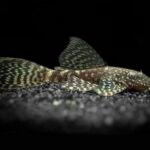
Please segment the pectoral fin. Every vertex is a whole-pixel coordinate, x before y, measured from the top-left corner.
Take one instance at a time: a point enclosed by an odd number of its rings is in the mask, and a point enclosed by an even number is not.
[[[111,96],[121,92],[127,88],[127,86],[122,84],[122,83],[117,82],[111,79],[104,79],[100,81],[99,84],[94,90],[97,94],[104,96]]]
[[[94,91],[98,94],[102,96],[110,96],[114,95],[123,91],[127,88],[127,85],[125,85],[121,83],[120,83],[108,78],[106,79],[100,80],[99,84],[93,84],[89,82],[82,79],[77,78],[79,77],[71,76],[73,77],[69,77],[69,79],[65,82],[62,84],[62,88],[64,88],[68,90],[75,91],[87,92],[88,91]]]
[[[68,90],[75,91],[77,90],[78,91],[84,92],[92,90],[98,85],[94,84],[93,84],[87,81],[85,81],[81,79],[77,78],[79,77],[71,76],[73,77],[69,77],[69,79],[65,82],[62,84],[62,88],[64,88]]]

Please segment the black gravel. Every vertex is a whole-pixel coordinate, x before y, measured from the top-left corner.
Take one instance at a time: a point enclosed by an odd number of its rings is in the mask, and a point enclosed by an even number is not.
[[[95,93],[91,92],[83,93],[77,91],[73,92],[63,90],[60,85],[56,84],[51,84],[40,87],[36,87],[26,90],[13,91],[1,94],[0,97],[0,132],[5,134],[10,133],[55,133],[78,133],[99,134],[103,134],[107,135],[114,134],[126,134],[149,133],[150,111],[150,93],[141,93],[134,91],[127,91],[110,97],[106,97],[100,96]]]

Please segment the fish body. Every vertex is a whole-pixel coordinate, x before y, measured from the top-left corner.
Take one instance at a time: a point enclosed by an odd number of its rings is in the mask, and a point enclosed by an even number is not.
[[[114,82],[122,87],[120,90],[123,88],[124,90],[127,89],[133,89],[143,92],[141,91],[149,90],[150,86],[150,79],[148,76],[141,72],[136,71],[131,69],[127,69],[118,67],[105,66],[105,67],[94,68],[90,69],[76,70],[68,70],[58,71],[54,71],[52,76],[54,76],[50,79],[51,81],[52,82],[61,83],[65,82],[64,87],[64,88],[68,89],[73,90],[72,87],[74,87],[74,90],[84,91],[84,90],[79,90],[79,86],[77,82],[73,80],[68,84],[68,79],[72,77],[73,78],[79,79],[88,83],[90,83],[91,88],[92,86],[93,85],[97,85],[95,86],[96,88],[98,84],[100,89],[105,85],[103,82],[107,84],[106,85],[106,86],[111,85],[111,82]],[[106,96],[113,95],[114,94],[110,92],[110,94],[108,95],[105,93],[106,94],[101,94]],[[86,91],[89,91],[87,90],[89,89],[85,90]],[[99,86],[101,85],[102,87]],[[110,89],[111,91],[111,86]]]
[[[60,67],[55,67],[55,69],[50,69],[46,67],[30,61],[24,59],[18,58],[0,57],[0,91],[6,91],[32,87],[42,85],[46,83],[61,83],[62,88],[69,90],[75,90],[83,92],[89,91],[93,91],[100,95],[105,96],[111,96],[115,94],[119,93],[127,89],[134,89],[140,91],[150,90],[150,78],[146,75],[144,73],[129,69],[119,67],[115,67],[109,66],[106,63],[98,53],[87,43],[81,39],[75,37],[71,37],[69,45],[66,48],[61,54],[59,58]]]

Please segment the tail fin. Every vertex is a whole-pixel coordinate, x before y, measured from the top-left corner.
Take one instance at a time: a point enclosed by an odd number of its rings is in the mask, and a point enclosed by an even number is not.
[[[48,72],[49,72],[49,74],[53,72],[53,70],[37,64],[23,59],[16,58],[0,57],[0,90],[8,90],[22,88],[27,88],[32,86],[41,85],[48,81],[46,77]]]

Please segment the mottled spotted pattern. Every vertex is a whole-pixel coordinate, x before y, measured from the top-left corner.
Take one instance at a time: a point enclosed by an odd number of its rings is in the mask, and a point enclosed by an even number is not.
[[[10,58],[0,57],[0,90],[15,89],[27,87],[33,86],[40,85],[46,82],[47,82],[46,77],[48,71],[50,71],[50,69],[48,69],[45,67],[39,65],[35,63],[22,59],[14,58]]]
[[[75,90],[83,92],[89,91],[93,91],[100,95],[105,96],[111,96],[115,94],[119,93],[127,89],[135,89],[141,91],[150,90],[150,78],[141,72],[124,68],[107,66],[105,61],[101,57],[91,46],[81,39],[75,37],[71,37],[70,42],[66,49],[63,51],[59,57],[60,67],[55,67],[55,70],[49,69],[43,66],[37,64],[30,61],[18,58],[0,57],[0,92],[9,90],[14,89],[27,88],[52,82],[57,83],[61,83],[63,88],[70,91],[75,91]]]
[[[71,37],[70,40],[70,42],[66,48],[61,54],[59,58],[60,66],[66,68],[71,69],[75,69],[79,70],[80,69],[95,68],[97,66],[102,66],[106,64],[104,61],[90,45],[83,40],[75,37]]]

